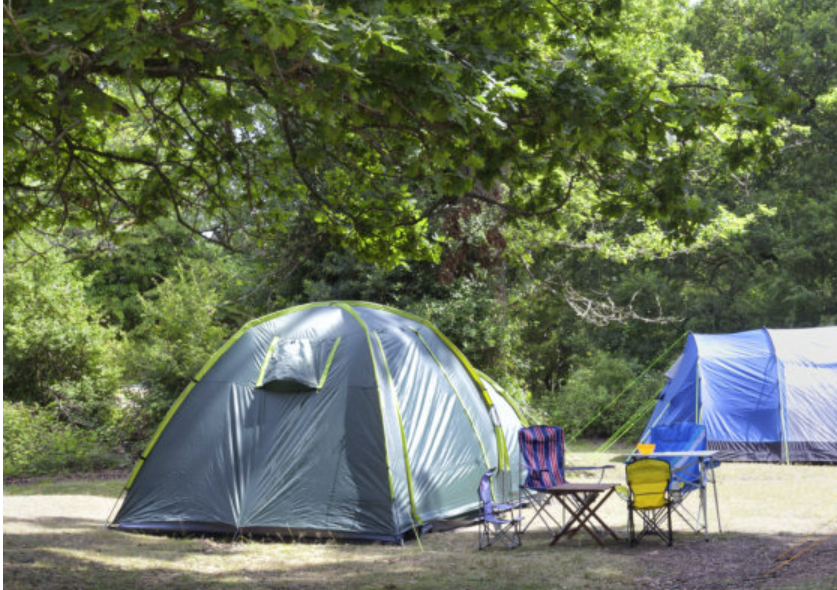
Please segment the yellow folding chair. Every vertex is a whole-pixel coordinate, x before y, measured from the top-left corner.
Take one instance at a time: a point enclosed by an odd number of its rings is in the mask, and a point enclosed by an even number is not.
[[[655,459],[641,459],[626,465],[627,493],[629,520],[629,543],[634,546],[647,534],[656,534],[671,547],[673,540],[671,514],[671,499],[669,493],[671,478],[671,466],[667,461]],[[642,521],[642,528],[638,533],[634,525],[634,513],[638,514]],[[663,526],[667,519],[667,531]]]

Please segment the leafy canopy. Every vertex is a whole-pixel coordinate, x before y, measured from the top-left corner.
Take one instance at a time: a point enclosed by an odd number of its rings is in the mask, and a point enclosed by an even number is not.
[[[723,78],[707,76],[694,64],[688,69],[641,44],[626,47],[616,36],[625,30],[620,0],[406,0],[398,2],[298,2],[286,0],[102,0],[22,1],[4,5],[4,218],[7,238],[29,225],[47,228],[90,227],[115,237],[127,227],[170,215],[199,235],[232,248],[253,249],[275,240],[294,239],[289,230],[301,218],[367,259],[390,265],[409,259],[438,259],[438,239],[427,220],[464,197],[480,199],[514,217],[537,216],[553,222],[579,186],[596,193],[607,216],[631,211],[662,222],[668,231],[687,235],[702,218],[701,200],[690,194],[687,174],[704,145],[726,133],[722,156],[736,166],[760,151],[758,139],[772,124],[752,94],[730,89]],[[688,9],[675,0],[653,2],[660,15]]]

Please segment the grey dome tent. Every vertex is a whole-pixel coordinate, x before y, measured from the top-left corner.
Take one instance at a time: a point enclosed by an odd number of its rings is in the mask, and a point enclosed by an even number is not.
[[[837,326],[799,329],[762,329],[730,334],[689,334],[682,354],[667,373],[668,382],[662,391],[642,439],[653,426],[688,422],[706,425],[707,448],[722,451],[724,459],[743,461],[837,463]]]
[[[516,434],[523,422],[518,410],[497,385],[473,367],[449,340],[425,320],[396,310],[369,303],[326,302],[296,307],[250,322],[226,343],[207,363],[170,409],[126,484],[124,501],[110,526],[121,530],[276,534],[280,536],[322,536],[397,541],[409,534],[423,532],[431,522],[458,518],[478,508],[477,484],[488,467],[500,467],[509,477],[500,478],[495,493],[500,499],[516,496],[518,460]]]

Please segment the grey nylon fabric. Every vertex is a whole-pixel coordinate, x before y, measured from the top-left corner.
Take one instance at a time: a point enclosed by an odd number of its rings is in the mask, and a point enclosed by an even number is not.
[[[195,528],[204,524],[211,530],[247,530],[328,533],[374,538],[397,539],[410,530],[437,519],[454,518],[478,507],[476,487],[486,468],[500,463],[492,421],[479,387],[454,352],[425,324],[382,309],[362,305],[333,303],[298,309],[255,325],[237,338],[193,388],[165,427],[138,472],[113,523],[119,528]],[[516,431],[522,426],[510,405],[496,393],[492,395],[507,443],[516,445]],[[321,388],[319,382],[336,339],[340,338]],[[255,387],[263,368],[264,387]]]
[[[325,368],[322,351],[327,350],[330,341],[313,341],[309,339],[290,339],[276,337],[272,343],[269,354],[264,362],[265,370],[259,386],[264,389],[280,392],[296,392],[317,389],[320,379],[320,374]]]
[[[509,457],[509,469],[499,471],[494,479],[495,501],[509,503],[519,499],[520,487],[525,478],[526,470],[522,463],[519,445],[519,438],[518,434],[520,422],[515,410],[502,394],[498,393],[491,381],[485,380],[484,382],[494,404],[502,429]]]

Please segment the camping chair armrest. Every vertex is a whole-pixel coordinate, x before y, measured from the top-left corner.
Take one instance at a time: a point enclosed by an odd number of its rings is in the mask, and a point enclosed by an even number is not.
[[[604,476],[606,470],[614,468],[614,465],[607,464],[609,465],[595,466],[569,466],[565,468],[565,471],[600,471],[599,478],[599,482],[601,482]]]

